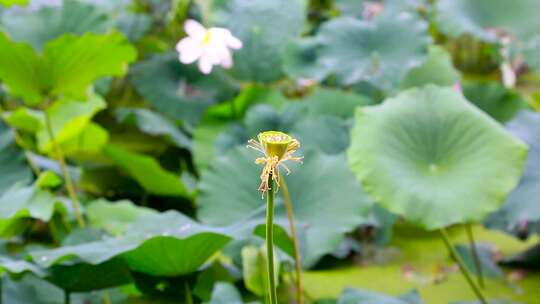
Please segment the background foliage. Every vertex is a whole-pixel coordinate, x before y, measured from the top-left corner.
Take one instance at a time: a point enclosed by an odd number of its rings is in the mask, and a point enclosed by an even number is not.
[[[264,204],[257,191],[259,167],[252,162],[256,156],[244,147],[247,140],[270,128],[286,132],[300,140],[305,161],[286,177],[293,202],[305,276],[305,292],[308,303],[473,303],[473,297],[433,232],[425,231],[448,226],[458,251],[473,272],[473,261],[461,224],[472,223],[480,248],[480,255],[487,282],[484,292],[496,303],[538,303],[540,208],[540,25],[538,0],[382,0],[213,0],[0,0],[0,240],[1,303],[214,303],[256,303],[265,301]],[[196,64],[182,65],[173,47],[184,36],[183,21],[194,18],[206,26],[226,27],[243,42],[243,48],[235,52],[233,69],[216,68],[209,76],[199,72]],[[293,251],[282,196],[276,198],[276,237],[280,300],[293,303]]]

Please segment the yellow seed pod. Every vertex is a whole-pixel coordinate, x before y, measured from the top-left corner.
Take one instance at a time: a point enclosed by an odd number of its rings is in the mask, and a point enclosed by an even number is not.
[[[285,133],[277,131],[267,131],[258,134],[258,138],[265,152],[268,157],[273,157],[277,156],[280,161],[287,151],[288,146],[293,142],[293,138]]]

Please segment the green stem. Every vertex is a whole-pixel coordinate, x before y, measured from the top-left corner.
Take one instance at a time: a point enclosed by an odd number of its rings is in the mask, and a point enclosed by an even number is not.
[[[70,292],[66,291],[64,291],[64,304],[70,304],[71,302]]]
[[[190,287],[188,282],[186,281],[184,282],[185,294],[185,302],[188,304],[192,304],[194,303],[193,296],[192,296]]]
[[[488,303],[479,288],[474,281],[465,266],[463,261],[453,246],[450,241],[447,233],[445,229],[441,228],[440,230],[441,236],[449,252],[452,257],[458,264],[459,268],[466,280],[469,285],[479,300],[483,304],[488,304]]]
[[[304,302],[303,296],[302,275],[302,265],[298,237],[296,232],[296,228],[294,220],[294,214],[292,206],[292,202],[290,196],[287,185],[283,176],[280,179],[280,184],[283,194],[288,220],[289,226],[294,247],[294,256],[295,262],[296,280],[297,304],[303,304]]]
[[[81,228],[85,228],[85,222],[81,214],[79,202],[77,198],[69,171],[67,167],[65,158],[62,151],[60,147],[56,141],[50,117],[48,114],[47,110],[44,111],[45,117],[45,121],[48,133],[51,140],[52,145],[56,155],[56,157],[59,162],[68,194],[72,203],[72,206],[78,223]]]
[[[268,178],[269,189],[267,195],[267,201],[266,224],[266,238],[267,260],[267,266],[270,304],[277,304],[277,295],[275,283],[274,263],[273,232],[274,203],[274,185],[271,173]]]
[[[484,282],[482,270],[482,266],[480,260],[477,247],[471,225],[472,224],[468,223],[464,225],[467,233],[470,245],[472,254],[474,259],[475,267],[478,280],[478,283],[481,288],[484,288]]]
[[[111,298],[108,292],[108,291],[105,290],[103,293],[102,297],[103,303],[104,304],[112,304]]]

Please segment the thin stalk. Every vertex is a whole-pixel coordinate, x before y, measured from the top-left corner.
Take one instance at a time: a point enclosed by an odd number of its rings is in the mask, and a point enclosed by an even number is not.
[[[458,264],[459,268],[466,280],[469,285],[479,300],[483,304],[488,304],[480,289],[476,284],[467,270],[463,261],[452,245],[450,241],[447,233],[445,228],[439,229],[442,238],[449,252],[452,257]]]
[[[108,292],[109,291],[104,291],[102,296],[103,304],[112,304],[111,298]]]
[[[44,113],[45,115],[45,120],[48,133],[56,155],[56,157],[59,162],[68,194],[72,202],[72,206],[79,226],[83,229],[85,226],[85,222],[81,214],[79,202],[77,198],[69,171],[67,167],[65,158],[63,153],[55,138],[50,117],[45,109]]]
[[[66,291],[64,291],[64,304],[70,304],[71,302],[70,292]]]
[[[468,223],[464,225],[468,236],[469,242],[471,248],[471,252],[473,256],[475,265],[476,272],[478,280],[478,283],[481,288],[484,288],[484,280],[482,271],[482,267],[479,256],[476,242],[475,241],[474,236],[471,225],[472,224]]]
[[[274,184],[272,178],[272,174],[270,174],[268,178],[269,189],[267,195],[267,201],[266,224],[266,238],[267,260],[268,283],[269,289],[269,294],[270,304],[277,304],[277,295],[275,283],[274,263],[273,232],[274,203]]]
[[[299,243],[296,231],[296,226],[294,220],[294,214],[292,206],[292,202],[290,196],[287,185],[283,176],[280,179],[280,184],[283,194],[288,220],[289,226],[294,247],[295,270],[296,272],[296,290],[297,294],[296,296],[298,304],[304,304],[303,294],[302,273],[301,253],[300,252]]]
[[[190,287],[188,282],[186,281],[184,282],[185,294],[185,300],[187,304],[192,304],[194,303],[193,296],[192,296]]]
[[[29,151],[25,150],[24,151],[24,155],[32,171],[36,177],[39,177],[40,173],[41,173],[39,168],[32,159]]]

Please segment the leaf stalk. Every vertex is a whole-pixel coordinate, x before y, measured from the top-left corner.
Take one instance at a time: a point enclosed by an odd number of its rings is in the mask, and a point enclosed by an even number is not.
[[[463,261],[451,243],[447,232],[444,228],[439,229],[441,237],[447,249],[451,256],[457,263],[462,274],[480,302],[480,303],[484,304],[488,304],[484,296],[475,282],[472,278]]]

